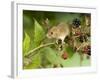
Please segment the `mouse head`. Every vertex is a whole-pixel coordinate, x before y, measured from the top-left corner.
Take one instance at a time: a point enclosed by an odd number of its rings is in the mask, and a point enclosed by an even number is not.
[[[55,26],[53,27],[48,31],[47,36],[49,38],[56,38],[58,34],[58,28]]]

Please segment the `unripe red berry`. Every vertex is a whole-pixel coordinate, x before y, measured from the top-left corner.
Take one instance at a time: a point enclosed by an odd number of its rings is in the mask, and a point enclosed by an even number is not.
[[[61,57],[65,60],[68,58],[68,54],[65,52],[64,52]]]
[[[81,35],[81,33],[82,32],[78,31],[76,32],[75,33],[76,37],[77,36]]]
[[[84,53],[90,55],[91,55],[91,47],[89,46],[85,46],[83,50]]]

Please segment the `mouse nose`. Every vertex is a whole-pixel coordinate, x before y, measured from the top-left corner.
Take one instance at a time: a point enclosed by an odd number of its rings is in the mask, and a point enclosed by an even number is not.
[[[46,34],[46,37],[49,38],[49,34]]]
[[[50,36],[50,34],[46,34],[47,39],[48,38],[52,38]]]

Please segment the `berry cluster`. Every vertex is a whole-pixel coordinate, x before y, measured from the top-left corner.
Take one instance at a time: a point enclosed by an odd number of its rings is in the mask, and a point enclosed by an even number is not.
[[[85,46],[83,50],[84,53],[90,55],[91,55],[91,48],[88,44],[88,46]]]
[[[68,43],[69,39],[70,39],[69,36],[66,36],[64,40],[65,43]]]
[[[87,40],[87,36],[83,35],[81,35],[79,36],[79,40],[82,44],[82,42],[86,42]]]
[[[73,20],[72,25],[73,23],[73,28],[76,28],[80,26],[81,25],[81,21],[80,20],[76,18],[76,19]]]

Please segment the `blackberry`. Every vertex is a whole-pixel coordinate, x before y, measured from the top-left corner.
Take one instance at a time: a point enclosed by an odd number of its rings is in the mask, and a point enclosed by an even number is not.
[[[62,44],[62,40],[60,39],[58,39],[57,42],[57,44]]]
[[[86,53],[90,56],[91,55],[91,51],[90,50]]]
[[[67,35],[64,40],[65,43],[67,43],[69,39],[69,37]]]
[[[60,51],[63,50],[63,46],[61,44],[58,48]]]
[[[76,19],[73,20],[72,25],[73,23],[73,28],[77,28],[81,25],[81,21],[80,20],[76,18]]]
[[[86,35],[80,35],[79,40],[81,43],[85,41],[86,42],[88,40]]]
[[[88,54],[90,57],[91,53],[91,48],[88,44],[88,46],[84,47],[84,53]]]
[[[90,33],[85,34],[89,37],[90,37]]]
[[[91,55],[91,47],[89,46],[87,46],[87,54],[90,55]]]
[[[88,39],[87,38],[87,36],[84,36],[85,43]]]
[[[81,43],[84,42],[84,38],[85,37],[81,36],[80,35],[79,40]]]

